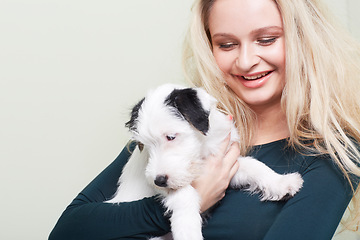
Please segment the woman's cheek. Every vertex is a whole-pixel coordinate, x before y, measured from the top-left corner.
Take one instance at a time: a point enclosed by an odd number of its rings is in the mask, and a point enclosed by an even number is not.
[[[231,54],[224,52],[214,52],[214,56],[217,64],[221,71],[226,74],[230,74],[232,67],[232,58]]]

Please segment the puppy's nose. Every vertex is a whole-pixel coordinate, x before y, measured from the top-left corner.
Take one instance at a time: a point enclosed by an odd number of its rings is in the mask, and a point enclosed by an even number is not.
[[[157,175],[154,181],[155,184],[160,187],[167,187],[167,183],[168,177],[167,175]]]

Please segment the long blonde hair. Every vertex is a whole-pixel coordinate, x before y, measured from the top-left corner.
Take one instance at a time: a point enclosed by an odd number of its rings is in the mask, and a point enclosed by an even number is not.
[[[360,91],[360,45],[344,30],[333,20],[334,18],[320,0],[273,0],[277,5],[282,17],[285,35],[286,61],[286,84],[283,91],[282,100],[282,106],[286,114],[290,135],[289,144],[296,149],[306,149],[318,154],[329,154],[351,184],[352,177],[360,175],[360,154],[358,149],[360,140],[360,99],[357,95]],[[249,107],[226,85],[221,71],[217,65],[213,56],[208,24],[208,17],[215,0],[196,0],[193,9],[193,15],[184,45],[183,64],[185,75],[194,85],[203,87],[211,94],[219,100],[219,108],[234,116],[241,138],[240,147],[242,154],[246,154],[251,147],[250,142],[255,130],[253,123],[256,117]],[[359,200],[359,188],[355,191],[357,186],[353,186],[354,196],[352,200],[351,219],[346,222],[354,225],[360,215]],[[310,146],[303,143],[310,139],[314,143]]]

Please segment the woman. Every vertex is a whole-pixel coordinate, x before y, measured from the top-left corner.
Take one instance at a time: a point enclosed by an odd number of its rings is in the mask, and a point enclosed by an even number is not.
[[[197,0],[194,6],[194,14],[185,46],[184,65],[188,77],[195,85],[203,87],[220,101],[220,108],[234,116],[242,139],[239,146],[233,145],[229,151],[225,151],[209,160],[204,174],[192,184],[202,196],[201,209],[205,211],[220,200],[212,212],[211,218],[204,224],[203,233],[205,239],[331,239],[349,202],[357,203],[357,188],[360,176],[358,143],[360,139],[359,128],[360,115],[359,102],[355,96],[359,89],[360,75],[360,47],[332,25],[319,2],[314,0]],[[49,239],[138,239],[165,234],[170,228],[162,206],[153,198],[117,205],[103,204],[104,200],[109,199],[115,191],[117,179],[130,153],[125,149],[114,162],[83,190],[64,212],[51,234]],[[239,153],[252,155],[280,173],[297,171],[302,174],[304,185],[301,191],[288,201],[274,202],[260,202],[258,196],[250,196],[246,192],[227,189],[234,164]],[[356,223],[359,208],[355,206],[350,224]]]

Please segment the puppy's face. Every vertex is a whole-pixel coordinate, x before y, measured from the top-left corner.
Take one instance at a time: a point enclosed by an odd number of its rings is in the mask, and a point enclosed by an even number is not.
[[[149,94],[134,107],[131,119],[127,124],[133,134],[134,139],[143,144],[143,151],[149,155],[147,168],[145,173],[150,183],[159,188],[171,190],[175,190],[191,183],[198,174],[202,164],[202,157],[201,150],[204,139],[209,129],[209,117],[210,109],[216,102],[213,98],[198,89],[176,89],[172,86],[164,85]]]

